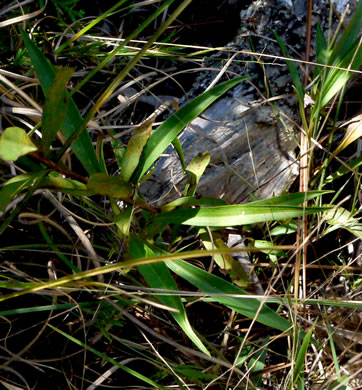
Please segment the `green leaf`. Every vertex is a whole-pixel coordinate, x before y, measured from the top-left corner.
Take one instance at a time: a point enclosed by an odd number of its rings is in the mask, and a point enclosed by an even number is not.
[[[164,222],[196,226],[210,226],[219,227],[244,225],[275,220],[282,220],[300,217],[304,215],[309,215],[325,211],[330,208],[326,207],[312,207],[286,206],[279,205],[275,206],[232,205],[230,206],[206,207],[198,209],[194,208],[190,209],[182,208],[166,213],[161,214],[153,219],[151,223],[166,223]]]
[[[89,190],[85,184],[75,180],[63,177],[59,174],[55,172],[50,172],[47,176],[43,178],[41,182],[41,186],[47,188],[54,189],[57,191],[73,195],[86,196],[90,196],[94,194],[94,192]]]
[[[56,134],[63,124],[66,115],[67,107],[67,93],[66,86],[72,75],[74,70],[70,68],[65,67],[56,69],[56,74],[49,88],[43,109],[42,122],[42,139],[40,149],[44,154],[48,153],[51,144],[55,138]]]
[[[314,330],[313,326],[304,338],[302,345],[298,353],[298,354],[293,372],[293,383],[290,387],[290,389],[293,389],[299,378],[302,373],[302,369],[303,369],[305,358],[310,342],[312,334]]]
[[[37,150],[37,147],[33,143],[30,138],[24,130],[18,127],[8,127],[3,133],[0,138],[0,157],[4,159],[4,160],[13,161],[17,160],[20,157]]]
[[[224,280],[182,260],[175,261],[165,261],[166,265],[175,273],[183,278],[205,293],[220,294],[220,296],[212,296],[212,300],[220,303],[251,319],[256,318],[256,321],[268,326],[282,331],[286,331],[292,326],[287,320],[280,316],[263,303],[261,299],[247,298],[229,297],[221,296],[226,294],[249,295],[245,291]]]
[[[178,310],[178,312],[170,312],[170,313],[187,335],[201,351],[210,356],[209,352],[203,344],[192,328],[188,320],[186,312],[180,297],[175,295],[161,295],[157,297],[159,301],[166,305],[174,308]],[[166,265],[162,262],[154,264],[148,264],[137,267],[146,281],[151,287],[165,289],[178,290],[176,283]],[[155,254],[150,248],[146,246],[140,238],[132,235],[129,244],[130,252],[134,259],[141,258],[147,256],[154,256]]]
[[[239,77],[220,84],[208,91],[202,94],[187,104],[165,121],[157,130],[153,132],[143,151],[139,164],[132,178],[132,183],[137,183],[140,179],[151,167],[168,146],[179,134],[184,128],[187,125],[198,116],[212,103],[228,90],[243,81],[247,80],[249,77]]]
[[[121,167],[121,177],[124,182],[129,182],[137,166],[144,147],[146,144],[151,134],[152,126],[154,119],[144,122],[141,126],[137,128],[132,136],[129,141],[124,155],[122,160]]]
[[[215,198],[203,197],[199,199],[194,198],[196,197],[188,196],[190,197],[185,197],[179,198],[173,201],[162,206],[161,207],[161,211],[163,212],[167,212],[172,210],[178,207],[185,206],[198,206],[202,207],[207,206],[216,206],[227,205],[227,204],[224,200]]]
[[[28,189],[39,179],[49,171],[38,171],[38,172],[23,174],[12,178],[5,183],[0,191],[0,211],[4,212],[7,206],[14,197],[23,190]]]
[[[362,239],[362,225],[359,221],[359,219],[353,218],[349,211],[342,207],[334,207],[326,211],[323,215],[329,225],[332,225],[322,234],[324,235],[334,230],[343,228],[354,234],[357,238]]]
[[[21,33],[26,47],[28,49],[31,60],[38,77],[46,98],[49,95],[51,86],[56,75],[55,70],[45,57],[29,38],[27,34],[19,27]],[[77,139],[72,143],[72,149],[77,157],[89,174],[101,171],[99,165],[91,139],[87,131],[83,131]],[[82,118],[72,98],[68,98],[68,102],[66,114],[61,130],[66,138],[70,138],[79,129],[82,124]]]
[[[115,198],[125,199],[130,199],[134,192],[133,188],[127,183],[123,182],[120,176],[109,176],[104,173],[96,173],[91,175],[88,181],[87,188],[92,191],[96,194],[102,195],[106,195]]]
[[[296,233],[298,229],[298,223],[295,221],[290,221],[289,223],[281,224],[277,226],[270,231],[270,235],[273,236],[283,235],[288,234]]]
[[[326,193],[325,191],[312,191],[305,193],[299,193],[279,196],[265,200],[252,202],[244,205],[233,205],[212,207],[192,208],[183,207],[166,213],[159,214],[150,221],[150,225],[156,228],[160,225],[168,224],[172,223],[196,226],[212,226],[219,227],[243,225],[275,220],[285,220],[328,210],[331,207],[304,207],[295,205],[314,198]]]
[[[164,387],[143,375],[132,369],[131,369],[105,354],[100,352],[94,348],[86,344],[70,335],[55,327],[50,324],[47,325],[54,331],[59,333],[71,341],[104,360],[110,362],[114,366],[118,367],[127,373],[144,382],[158,389],[164,389]]]
[[[201,153],[194,157],[187,167],[186,170],[189,176],[189,181],[185,188],[185,196],[194,196],[196,192],[197,186],[201,177],[203,174],[210,161],[210,154],[207,152]]]

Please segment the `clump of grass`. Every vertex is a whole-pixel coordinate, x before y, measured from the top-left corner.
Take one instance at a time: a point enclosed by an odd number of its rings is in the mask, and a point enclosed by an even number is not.
[[[1,319],[3,360],[1,380],[4,384],[27,388],[55,383],[90,389],[105,385],[162,388],[176,385],[182,388],[217,386],[221,388],[302,387],[305,383],[327,389],[345,386],[360,374],[356,361],[360,336],[358,313],[361,307],[357,299],[361,283],[357,255],[347,257],[338,245],[329,252],[323,243],[331,237],[351,246],[349,235],[361,239],[361,225],[359,221],[360,158],[339,157],[360,137],[360,117],[339,124],[338,112],[349,79],[362,63],[358,27],[362,9],[361,3],[344,33],[327,43],[318,32],[317,66],[314,72],[310,114],[304,106],[306,92],[292,59],[287,59],[299,101],[301,121],[307,140],[309,161],[317,161],[318,153],[314,145],[326,153],[316,166],[308,165],[311,189],[242,205],[229,205],[221,199],[197,198],[197,185],[209,162],[208,154],[198,155],[186,168],[181,145],[177,138],[186,125],[231,88],[248,79],[244,75],[219,84],[179,109],[161,124],[155,124],[156,113],[145,119],[123,143],[111,128],[105,137],[100,126],[111,126],[110,117],[101,112],[122,82],[127,80],[164,31],[191,1],[182,2],[142,48],[127,46],[174,2],[170,0],[165,2],[130,35],[75,85],[75,68],[52,66],[24,29],[19,27],[23,58],[33,66],[25,76],[20,69],[14,83],[8,79],[14,75],[0,74],[4,94],[22,108],[25,119],[12,110],[4,114],[8,126],[2,131],[0,142],[3,176],[0,198],[2,244]],[[190,179],[181,198],[158,209],[141,196],[138,185],[148,179],[159,157],[172,142]],[[295,246],[296,218],[313,216],[304,227],[308,240],[315,249],[314,261],[303,264],[302,280],[290,273],[300,247]],[[119,53],[125,58],[123,68],[83,109],[79,96],[98,76],[111,71],[112,62]],[[264,295],[254,296],[251,278],[231,255],[237,252],[250,252],[260,281],[264,278]],[[70,55],[69,48],[115,9],[127,12],[128,2],[120,1],[110,10],[92,22],[58,48],[56,55]],[[243,226],[251,244],[244,248],[228,249],[224,243],[228,228],[239,229]],[[334,139],[344,124],[347,134],[336,144]],[[40,82],[27,93],[23,83]],[[337,296],[338,290],[333,284],[338,277],[342,297]],[[346,193],[350,196],[349,208],[344,200]],[[159,57],[168,53],[159,49]],[[287,53],[281,41],[284,58]],[[321,133],[327,126],[328,134]]]

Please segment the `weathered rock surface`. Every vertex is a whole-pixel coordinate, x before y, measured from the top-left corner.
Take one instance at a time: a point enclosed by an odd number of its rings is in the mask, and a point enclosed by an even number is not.
[[[197,193],[201,196],[209,196],[222,198],[231,203],[239,203],[250,199],[247,194],[252,193],[260,199],[280,194],[288,188],[296,177],[298,172],[298,164],[294,152],[298,145],[295,121],[298,121],[297,107],[290,75],[284,61],[274,58],[235,52],[244,50],[273,55],[281,55],[280,49],[271,30],[275,30],[290,50],[292,58],[303,59],[305,49],[306,23],[305,8],[301,2],[295,2],[294,6],[289,7],[287,1],[254,1],[241,15],[241,30],[235,40],[226,47],[227,51],[218,53],[206,62],[205,66],[216,68],[214,72],[208,72],[198,79],[190,96],[196,96],[203,92],[218,74],[229,57],[235,56],[223,74],[223,80],[238,75],[251,75],[250,82],[243,82],[214,104],[188,126],[180,137],[185,155],[186,164],[199,153],[207,151],[211,154],[211,162],[200,182]],[[153,176],[141,186],[141,191],[148,200],[161,204],[176,199],[183,190],[187,179],[183,176],[180,163],[176,153],[172,148],[168,149],[160,160]],[[325,31],[328,27],[328,8],[325,1],[314,1],[313,26],[319,23]]]

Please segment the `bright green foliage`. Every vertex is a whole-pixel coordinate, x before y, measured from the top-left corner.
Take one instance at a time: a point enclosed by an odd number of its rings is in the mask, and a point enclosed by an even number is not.
[[[4,160],[13,161],[17,160],[20,157],[29,153],[37,150],[37,147],[33,143],[30,138],[22,128],[16,127],[8,127],[3,133],[0,138],[0,157],[4,159]]]

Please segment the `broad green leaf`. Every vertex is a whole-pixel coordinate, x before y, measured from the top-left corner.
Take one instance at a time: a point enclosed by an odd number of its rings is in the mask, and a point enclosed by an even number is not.
[[[166,305],[174,308],[178,310],[178,312],[170,312],[170,313],[187,335],[201,351],[210,356],[209,352],[194,331],[189,323],[187,315],[180,297],[175,295],[161,295],[157,297],[159,301]],[[149,264],[138,266],[138,268],[143,277],[150,286],[154,288],[161,288],[165,289],[178,290],[177,285],[169,270],[163,262],[153,264]],[[141,239],[132,235],[129,244],[129,249],[131,254],[135,259],[147,256],[154,256],[153,251],[143,243]]]
[[[120,176],[109,176],[104,173],[96,173],[91,175],[88,181],[87,188],[92,191],[96,194],[102,195],[106,195],[115,198],[126,199],[130,199],[134,193],[134,189],[127,183],[122,180]]]
[[[174,272],[205,293],[220,294],[221,296],[212,296],[212,300],[220,303],[251,319],[256,318],[257,321],[265,325],[282,331],[286,331],[292,326],[287,320],[280,316],[262,302],[262,299],[228,297],[222,296],[226,294],[249,295],[245,291],[224,280],[182,260],[175,261],[165,261],[166,265]]]
[[[197,209],[195,208],[190,209],[182,208],[166,213],[161,214],[155,217],[151,222],[156,224],[163,223],[171,223],[195,226],[212,226],[217,227],[236,226],[276,220],[282,220],[300,217],[304,215],[309,215],[324,211],[328,209],[327,207],[309,207],[287,206],[277,205],[279,206],[272,206],[264,205],[260,206],[248,205],[234,205],[230,206],[206,207]]]
[[[66,86],[72,75],[74,70],[71,68],[65,67],[63,68],[57,68],[55,77],[50,85],[43,109],[42,122],[42,137],[40,149],[44,154],[48,153],[51,144],[55,138],[56,134],[63,124],[66,115],[67,107],[67,91]]]
[[[233,205],[212,207],[190,208],[183,207],[169,212],[159,214],[150,221],[151,229],[171,223],[198,226],[212,226],[217,227],[234,226],[250,224],[274,220],[281,220],[294,218],[327,210],[329,207],[325,208],[294,206],[297,205],[326,193],[325,191],[311,191],[306,193],[299,193],[279,196],[264,200],[252,202],[244,205]]]
[[[21,33],[26,47],[28,49],[31,60],[38,77],[46,98],[49,94],[50,89],[56,74],[54,68],[40,51],[29,38],[27,34],[19,27]],[[99,165],[91,139],[87,131],[83,131],[77,139],[72,143],[72,149],[77,157],[89,174],[101,171]],[[68,101],[66,115],[61,130],[66,138],[70,138],[79,129],[82,124],[82,118],[72,98],[68,98]]]
[[[7,206],[10,202],[15,196],[17,194],[26,189],[29,189],[35,182],[49,171],[37,171],[39,172],[30,173],[19,175],[10,179],[3,185],[0,191],[0,211],[4,212]]]
[[[132,183],[137,183],[140,179],[151,167],[168,146],[180,133],[188,124],[198,116],[212,103],[228,90],[243,81],[247,80],[249,77],[239,77],[220,84],[208,91],[202,94],[187,104],[165,121],[157,130],[153,132],[143,151],[139,164],[132,178]]]
[[[197,186],[201,177],[204,173],[206,168],[210,161],[210,156],[208,152],[204,152],[206,153],[201,153],[194,157],[187,167],[186,170],[189,176],[189,180],[185,188],[184,196],[194,196],[196,192]]]
[[[8,127],[3,133],[0,138],[0,157],[5,160],[11,161],[15,161],[20,157],[37,150],[37,147],[33,143],[30,138],[24,130],[18,127]]]
[[[129,141],[121,163],[121,177],[124,182],[128,183],[137,166],[144,147],[148,140],[151,134],[152,126],[154,119],[146,121],[139,127],[135,131]]]

